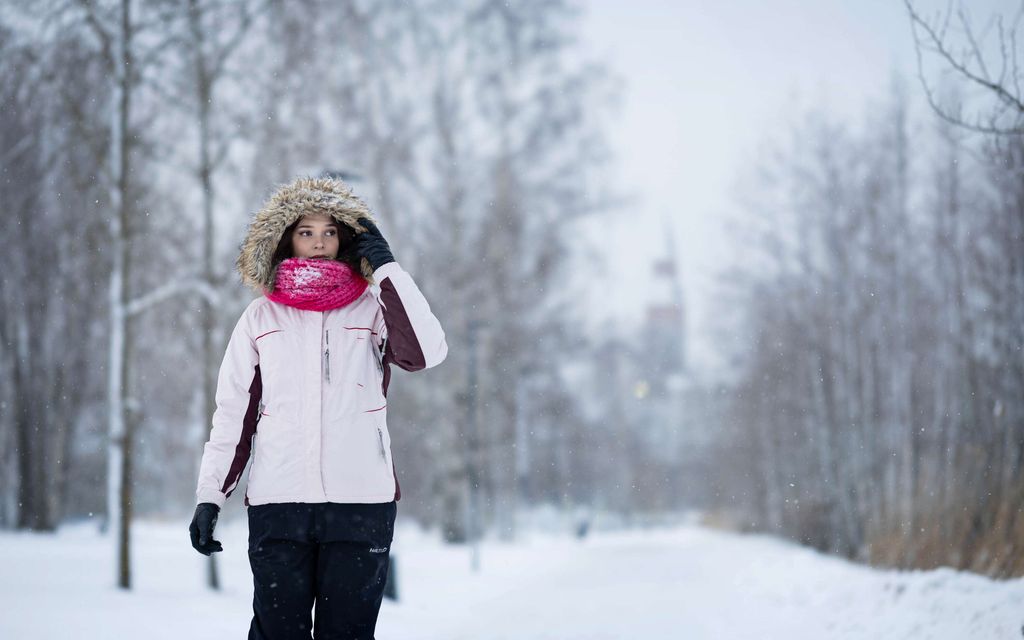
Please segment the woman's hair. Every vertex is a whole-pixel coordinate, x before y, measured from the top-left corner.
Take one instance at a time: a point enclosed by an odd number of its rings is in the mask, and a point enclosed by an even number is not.
[[[356,274],[361,274],[361,256],[356,252],[355,231],[347,225],[338,222],[332,219],[331,221],[338,231],[339,248],[336,260],[346,263]],[[284,260],[293,256],[292,235],[301,220],[301,217],[285,229],[273,255],[271,267],[275,267]]]

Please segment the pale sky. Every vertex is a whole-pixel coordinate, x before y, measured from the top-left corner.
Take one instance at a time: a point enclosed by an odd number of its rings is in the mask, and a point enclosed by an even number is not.
[[[692,365],[712,369],[717,366],[717,349],[708,332],[714,270],[742,257],[731,254],[720,226],[724,212],[733,207],[729,188],[764,134],[783,125],[783,114],[793,106],[823,106],[857,124],[868,102],[886,95],[893,71],[903,72],[910,86],[912,100],[922,100],[910,23],[901,0],[595,0],[584,3],[583,43],[587,52],[603,61],[625,81],[623,105],[609,132],[618,158],[611,177],[622,188],[640,197],[635,222],[591,221],[597,243],[612,237],[664,246],[662,217],[671,217],[682,262]],[[640,322],[648,292],[641,283],[650,270],[634,256],[620,256],[613,282],[595,294],[594,308],[628,326]],[[977,16],[1005,5],[1019,7],[1019,0],[1009,2],[969,2]],[[918,9],[941,8],[946,4],[917,0]]]

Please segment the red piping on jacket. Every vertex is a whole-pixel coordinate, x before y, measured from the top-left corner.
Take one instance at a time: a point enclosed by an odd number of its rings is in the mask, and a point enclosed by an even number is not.
[[[376,335],[377,332],[373,331],[371,328],[367,327],[349,327],[345,326],[347,327],[341,327],[348,330],[366,330],[371,332],[371,334]]]

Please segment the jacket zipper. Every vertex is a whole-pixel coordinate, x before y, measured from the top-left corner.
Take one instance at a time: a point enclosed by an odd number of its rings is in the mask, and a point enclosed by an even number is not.
[[[380,427],[377,427],[378,438],[379,446],[379,450],[382,460],[386,461],[386,451],[383,439],[382,431]]]
[[[328,383],[330,383],[330,370],[329,347],[329,330],[326,330],[326,343],[327,347],[324,353],[324,366],[326,381]]]

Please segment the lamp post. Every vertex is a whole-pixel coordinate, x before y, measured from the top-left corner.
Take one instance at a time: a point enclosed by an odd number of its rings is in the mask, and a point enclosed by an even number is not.
[[[477,318],[471,318],[468,323],[466,348],[468,360],[466,418],[467,430],[466,437],[463,438],[469,497],[466,516],[467,536],[471,545],[471,567],[474,572],[478,572],[480,568],[480,554],[479,545],[482,532],[480,520],[478,459],[480,446],[477,427],[477,355],[478,347],[477,334],[484,324]]]
[[[514,493],[512,518],[513,538],[517,537],[520,529],[518,519],[519,514],[525,507],[525,499],[530,463],[530,439],[528,431],[529,426],[530,398],[530,387],[532,371],[529,367],[523,366],[520,371],[515,390],[516,402],[516,408],[514,442],[514,478],[513,489]]]

